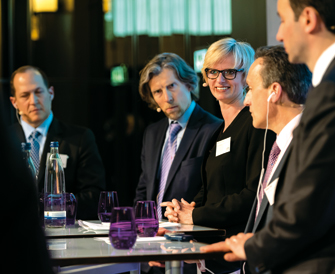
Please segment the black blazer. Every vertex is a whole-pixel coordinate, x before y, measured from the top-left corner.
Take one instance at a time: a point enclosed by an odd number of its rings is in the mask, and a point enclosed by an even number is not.
[[[197,104],[189,120],[184,134],[175,156],[167,179],[163,201],[170,201],[174,198],[179,199],[183,198],[190,203],[201,187],[201,175],[200,173],[203,156],[206,150],[209,139],[223,121],[205,111]],[[137,188],[134,202],[141,200],[152,200],[156,201],[159,183],[157,173],[159,166],[162,148],[165,138],[169,120],[165,118],[147,127],[144,133],[141,159],[142,171]],[[163,214],[166,208],[162,208]]]
[[[268,224],[245,243],[245,250],[247,255],[249,267],[252,273],[259,273],[270,269],[274,273],[335,273],[335,147],[334,143],[335,137],[335,58],[327,70],[320,84],[309,92],[304,111],[299,126],[294,130],[292,145],[292,152],[288,164],[282,188],[277,195],[273,210],[273,218]]]
[[[99,199],[100,191],[105,189],[105,173],[101,158],[92,131],[86,128],[66,124],[54,118],[49,128],[42,156],[40,162],[38,181],[38,190],[41,192],[44,188],[44,183],[46,159],[47,153],[50,152],[50,141],[59,141],[59,153],[68,155],[67,166],[64,170],[65,178],[66,191],[74,193],[76,197],[78,205],[77,215],[77,219],[97,219],[97,208]],[[17,123],[12,126],[21,142],[26,142],[23,130],[20,124]]]

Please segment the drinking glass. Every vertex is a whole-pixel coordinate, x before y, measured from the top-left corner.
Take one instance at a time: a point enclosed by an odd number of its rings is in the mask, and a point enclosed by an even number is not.
[[[135,220],[137,232],[138,237],[154,237],[157,233],[159,227],[159,223],[158,221],[156,205],[154,201],[138,201],[135,208]]]
[[[110,222],[111,218],[111,214],[113,207],[118,207],[119,205],[117,193],[116,191],[101,191],[100,194],[99,202],[98,207],[98,217],[101,222]]]
[[[72,193],[65,193],[66,201],[66,226],[71,226],[75,224],[77,209],[77,202],[74,194]]]
[[[135,243],[137,238],[135,221],[133,207],[114,207],[112,211],[110,227],[109,235],[110,241],[113,247],[117,249],[128,249],[132,248]]]

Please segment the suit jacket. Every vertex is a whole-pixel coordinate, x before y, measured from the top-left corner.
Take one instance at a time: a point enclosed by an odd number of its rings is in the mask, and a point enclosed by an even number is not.
[[[5,269],[10,269],[10,273],[24,273],[29,272],[29,269],[35,273],[42,274],[50,274],[54,273],[46,246],[46,241],[39,221],[37,192],[32,177],[24,163],[20,149],[19,141],[16,135],[5,127],[5,121],[9,120],[8,114],[4,110],[0,108],[0,142],[2,145],[1,151],[0,166],[1,179],[2,183],[1,189],[3,194],[1,199],[3,224],[15,224],[3,229],[7,235],[2,239],[2,243],[6,250],[3,254],[2,261],[6,264]]]
[[[245,249],[251,272],[258,273],[270,270],[274,273],[335,273],[335,159],[335,58],[328,68],[320,84],[309,92],[304,111],[299,126],[294,130],[292,145],[292,151],[286,171],[282,188],[276,197],[277,201],[274,206],[272,220],[245,243]]]
[[[97,219],[97,210],[100,192],[105,189],[105,173],[100,155],[92,131],[86,128],[66,124],[54,118],[49,128],[44,148],[40,161],[38,180],[38,189],[41,193],[44,188],[45,169],[47,153],[50,152],[50,141],[59,141],[59,153],[68,155],[67,165],[64,170],[66,191],[75,194],[78,206],[77,213],[77,219]],[[24,133],[21,124],[17,123],[12,126],[21,142],[26,142]]]
[[[200,173],[203,156],[206,150],[209,139],[222,122],[220,119],[205,111],[197,104],[189,120],[182,139],[177,151],[169,172],[164,192],[163,201],[170,201],[174,198],[179,199],[183,198],[190,203],[201,187],[201,175]],[[165,138],[169,119],[165,118],[147,127],[144,133],[141,159],[142,171],[136,191],[135,203],[140,200],[157,200],[159,181],[157,172],[159,168],[161,153]],[[164,214],[165,210],[163,207],[162,213]]]

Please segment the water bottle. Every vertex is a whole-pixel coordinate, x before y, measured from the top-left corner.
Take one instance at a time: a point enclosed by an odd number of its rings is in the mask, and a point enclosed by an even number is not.
[[[45,177],[44,194],[44,222],[45,228],[64,228],[66,224],[66,207],[65,184],[65,179],[64,172],[61,159],[58,152],[58,142],[51,142],[50,147],[50,153],[47,158],[46,167]]]
[[[32,160],[30,152],[31,152],[31,144],[29,143],[21,143],[21,145],[22,155],[26,165],[29,171],[32,176],[36,186],[37,186],[37,181],[36,170]]]

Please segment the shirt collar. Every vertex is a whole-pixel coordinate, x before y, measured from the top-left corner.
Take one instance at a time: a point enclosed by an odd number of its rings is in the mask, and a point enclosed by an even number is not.
[[[22,127],[25,135],[27,141],[29,138],[29,137],[33,131],[37,130],[42,136],[46,136],[51,123],[53,119],[53,114],[51,110],[50,114],[46,120],[38,127],[36,129],[24,121],[23,122],[22,117],[20,118]]]
[[[196,105],[195,101],[192,100],[192,101],[189,107],[181,117],[177,120],[176,120],[180,125],[183,129],[185,128],[190,117],[193,112],[194,109]],[[176,121],[169,118],[169,123],[170,125],[172,121]]]
[[[291,141],[293,137],[293,131],[298,125],[300,121],[302,114],[303,113],[300,113],[291,120],[281,131],[277,136],[277,137],[276,141],[278,146],[281,150],[283,152]]]
[[[328,67],[332,61],[335,57],[335,43],[334,43],[324,51],[318,59],[313,70],[312,83],[314,87],[318,86],[320,83]]]

